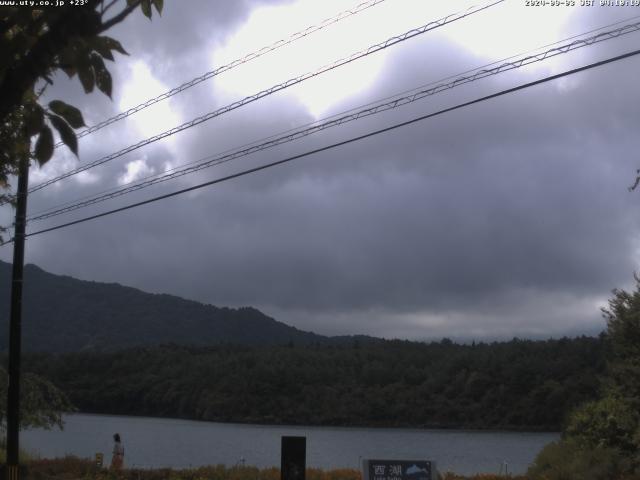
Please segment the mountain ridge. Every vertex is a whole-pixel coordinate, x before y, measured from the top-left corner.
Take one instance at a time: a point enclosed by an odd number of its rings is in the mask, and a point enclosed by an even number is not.
[[[70,276],[52,274],[33,264],[27,264],[24,271],[23,308],[23,350],[33,352],[111,351],[125,348],[173,343],[184,345],[203,346],[227,343],[247,346],[268,345],[330,343],[343,343],[357,340],[374,341],[373,337],[360,336],[330,337],[301,330],[278,321],[253,307],[228,308],[210,305],[164,293],[149,293],[139,289],[119,284],[80,280]],[[0,261],[0,293],[7,307],[0,311],[0,350],[6,351],[8,343],[8,328],[11,270],[11,264]]]

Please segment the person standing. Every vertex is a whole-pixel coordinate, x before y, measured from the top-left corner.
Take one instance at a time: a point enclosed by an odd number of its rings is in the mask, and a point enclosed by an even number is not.
[[[123,466],[124,458],[124,447],[121,441],[120,435],[117,433],[113,435],[114,443],[114,447],[113,447],[111,467],[114,470],[121,470]]]

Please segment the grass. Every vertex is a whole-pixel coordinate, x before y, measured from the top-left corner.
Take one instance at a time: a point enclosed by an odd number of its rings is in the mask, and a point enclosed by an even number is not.
[[[107,468],[97,468],[92,460],[82,459],[71,456],[61,458],[32,460],[28,462],[28,478],[35,480],[81,480],[85,479],[100,480],[280,480],[280,470],[276,468],[260,468],[246,466],[240,467],[227,467],[220,465],[178,470],[168,469],[125,469],[117,472],[111,471]],[[306,480],[361,480],[360,471],[355,469],[344,469],[324,470],[311,468],[306,471]],[[445,480],[504,480],[506,477],[493,474],[482,474],[471,476],[461,476],[446,472],[441,478]],[[526,480],[525,476],[507,477],[513,480]]]
[[[20,463],[28,463],[32,461],[32,456],[28,453],[24,451],[21,448],[19,455]],[[0,448],[0,465],[4,465],[6,462],[6,450],[2,448]]]

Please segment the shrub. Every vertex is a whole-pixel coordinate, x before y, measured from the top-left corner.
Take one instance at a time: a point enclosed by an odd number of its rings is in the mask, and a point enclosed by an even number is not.
[[[593,447],[581,446],[577,441],[570,439],[551,443],[541,451],[528,471],[527,476],[532,480],[625,480],[640,479],[640,476],[636,476],[629,473],[631,468],[629,461],[622,456],[618,450],[606,447]]]

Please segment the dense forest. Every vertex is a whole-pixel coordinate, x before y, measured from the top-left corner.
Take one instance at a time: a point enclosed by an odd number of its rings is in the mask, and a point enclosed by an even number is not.
[[[172,417],[215,421],[283,424],[340,425],[559,430],[570,409],[597,396],[598,376],[604,371],[605,342],[600,338],[582,338],[539,341],[514,340],[502,343],[458,345],[448,340],[430,344],[402,341],[305,346],[295,345],[255,347],[239,346],[189,347],[171,345],[104,353],[30,354],[25,359],[25,369],[45,376],[69,395],[71,402],[82,412]]]

